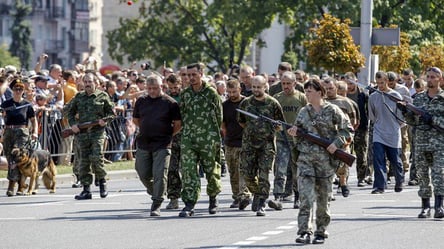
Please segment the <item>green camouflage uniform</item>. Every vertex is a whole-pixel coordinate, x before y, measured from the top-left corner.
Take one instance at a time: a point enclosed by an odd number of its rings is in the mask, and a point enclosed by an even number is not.
[[[274,182],[273,193],[276,197],[282,195],[288,196],[297,191],[297,165],[296,167],[297,153],[295,139],[287,134],[285,130],[282,132],[276,132],[276,149],[277,147],[274,169]],[[293,124],[300,109],[305,106],[307,102],[304,94],[296,90],[292,95],[286,95],[283,91],[273,96],[280,104],[282,108],[285,120],[288,123]],[[287,172],[291,172],[291,174],[287,177]]]
[[[301,203],[298,218],[298,234],[313,234],[312,215],[313,205],[316,200],[317,204],[316,215],[316,229],[315,234],[325,238],[329,236],[326,230],[330,222],[329,198],[332,192],[332,180],[338,165],[338,160],[333,159],[327,150],[304,139],[298,139],[297,148],[299,152],[299,156],[297,162],[299,175],[298,182]],[[316,112],[310,104],[302,108],[296,120],[296,126],[310,132],[333,141],[337,148],[343,148],[351,141],[353,128],[347,116],[336,105],[326,102],[322,107],[320,112]]]
[[[326,101],[333,104],[337,105],[348,117],[350,121],[350,122],[354,124],[358,118],[357,117],[356,109],[354,107],[352,103],[352,100],[345,97],[339,96],[335,97],[337,98],[331,99],[327,98]],[[344,163],[341,162],[339,166],[340,166],[336,172],[337,176],[342,176],[348,178],[349,174],[349,166]],[[350,151],[349,147],[345,150]]]
[[[243,131],[240,171],[244,178],[247,186],[250,191],[260,199],[265,200],[268,198],[270,189],[269,173],[272,168],[276,150],[275,141],[275,127],[268,122],[259,119],[255,119],[242,114],[238,114],[238,122],[246,124]],[[283,121],[284,119],[282,108],[277,100],[267,94],[264,101],[258,101],[252,96],[246,98],[240,103],[239,108],[256,115],[260,114],[275,120]]]
[[[416,124],[413,142],[415,148],[414,152],[415,164],[417,170],[419,185],[418,195],[422,198],[431,198],[434,190],[435,195],[444,195],[444,137],[443,133],[423,122],[418,115],[414,115],[411,111],[405,114],[407,122]],[[433,116],[433,123],[444,128],[444,92],[442,89],[439,94],[432,99],[428,98],[427,91],[417,94],[412,104],[423,109]],[[432,182],[430,182],[430,168]]]
[[[185,203],[195,204],[197,202],[201,188],[200,177],[198,171],[198,164],[202,167],[208,181],[207,190],[208,197],[215,197],[222,189],[220,177],[221,177],[220,155],[221,141],[220,129],[222,121],[222,101],[215,89],[205,82],[203,82],[202,89],[198,92],[194,92],[191,86],[180,93],[180,109],[182,117],[182,134],[180,147],[181,151],[182,192],[181,197]]]
[[[105,135],[105,128],[98,125],[85,130],[77,135],[78,145],[80,148],[80,160],[79,171],[80,181],[84,187],[92,183],[92,172],[94,172],[98,180],[104,179],[106,175],[103,158],[103,147]],[[94,121],[105,118],[113,117],[114,115],[113,109],[114,105],[107,93],[97,89],[94,93],[88,96],[84,91],[79,93],[70,101],[70,107],[67,111],[67,117],[70,124],[71,125]],[[79,114],[79,118],[77,121],[74,115]]]

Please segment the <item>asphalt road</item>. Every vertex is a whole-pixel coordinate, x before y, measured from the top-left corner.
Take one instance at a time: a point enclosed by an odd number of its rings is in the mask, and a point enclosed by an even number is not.
[[[0,198],[0,248],[138,248],[276,248],[294,248],[300,246],[295,243],[297,227],[297,210],[292,209],[292,202],[284,202],[284,211],[276,211],[268,209],[265,217],[257,217],[254,212],[230,209],[231,197],[228,177],[223,178],[223,191],[220,196],[220,211],[215,215],[208,215],[208,198],[205,193],[206,182],[203,178],[202,196],[196,207],[196,216],[188,218],[178,218],[179,210],[165,210],[166,202],[162,205],[161,217],[149,217],[151,201],[132,170],[123,174],[112,174],[109,181],[110,193],[107,198],[101,199],[98,194],[98,189],[94,187],[93,200],[77,201],[73,197],[81,190],[71,188],[70,176],[60,176],[56,194],[49,194],[42,188],[36,196],[22,196],[6,197],[2,191]],[[426,219],[418,219],[420,201],[417,195],[417,187],[406,187],[402,193],[395,193],[391,188],[383,195],[370,195],[371,187],[357,188],[355,177],[350,176],[351,195],[346,199],[335,193],[337,200],[331,203],[332,221],[329,227],[330,236],[324,245],[301,245],[308,248],[376,249],[444,248],[444,220]]]

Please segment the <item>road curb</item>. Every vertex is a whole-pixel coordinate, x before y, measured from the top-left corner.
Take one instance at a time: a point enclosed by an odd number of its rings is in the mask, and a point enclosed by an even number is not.
[[[138,176],[135,170],[114,170],[116,171],[111,171],[107,172],[107,177],[110,181],[115,180],[121,180],[138,178]],[[63,185],[67,184],[71,185],[73,183],[74,179],[73,175],[71,174],[65,174],[61,175],[57,175],[56,179],[57,183],[57,185]],[[8,186],[9,181],[6,179],[0,179],[0,188],[6,190]]]

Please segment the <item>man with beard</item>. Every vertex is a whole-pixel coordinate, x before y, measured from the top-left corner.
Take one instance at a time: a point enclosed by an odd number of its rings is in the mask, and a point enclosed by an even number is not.
[[[181,189],[182,184],[180,174],[180,139],[181,135],[180,131],[173,136],[171,147],[171,154],[167,178],[167,196],[170,200],[169,204],[166,207],[166,209],[179,209],[179,201]],[[182,87],[181,83],[182,81],[178,75],[173,73],[168,76],[165,81],[166,81],[169,90],[168,93],[173,99],[180,103],[180,94]]]
[[[220,157],[221,139],[220,131],[222,120],[222,102],[220,97],[214,88],[208,83],[202,80],[203,76],[203,66],[199,63],[195,63],[187,66],[187,70],[190,86],[180,93],[181,98],[180,107],[183,123],[183,127],[181,141],[181,161],[182,183],[183,181],[181,196],[185,206],[179,214],[180,217],[188,217],[194,215],[194,207],[201,191],[201,186],[200,177],[198,171],[198,165],[203,168],[208,184],[206,190],[209,197],[209,214],[216,214],[218,209],[217,195],[221,192],[222,188],[220,179],[221,175]]]
[[[77,133],[78,144],[81,149],[80,154],[79,176],[81,184],[83,185],[83,190],[80,194],[75,196],[76,200],[92,199],[92,195],[90,190],[90,186],[92,182],[92,172],[94,172],[99,183],[100,191],[100,197],[105,198],[108,194],[106,187],[106,182],[105,178],[107,174],[104,167],[103,152],[103,147],[105,136],[105,127],[107,123],[104,119],[114,117],[114,113],[113,109],[114,105],[107,93],[97,89],[95,84],[96,78],[95,74],[91,73],[87,73],[83,79],[85,86],[85,90],[77,94],[70,102],[70,107],[67,112],[68,120],[74,133]],[[78,125],[87,122],[93,122],[98,120],[98,125],[89,128],[81,131]]]
[[[227,81],[227,87],[228,99],[223,104],[223,112],[222,133],[224,137],[225,147],[225,156],[229,174],[232,193],[233,202],[230,206],[230,208],[239,208],[239,210],[243,210],[250,204],[250,192],[246,186],[244,178],[240,174],[241,153],[242,139],[242,135],[243,129],[237,121],[237,113],[236,109],[238,108],[240,103],[246,97],[241,94],[241,87],[239,81],[235,79]]]
[[[241,173],[244,177],[248,188],[254,195],[252,207],[252,211],[256,211],[256,216],[265,216],[265,203],[270,191],[269,173],[272,168],[276,152],[275,139],[275,133],[278,127],[268,122],[250,117],[243,114],[238,114],[238,123],[244,128],[242,140],[241,163]],[[262,115],[275,120],[285,121],[281,105],[277,100],[265,93],[267,83],[264,77],[259,75],[254,77],[252,81],[252,89],[253,95],[243,100],[240,104],[239,109],[258,115]],[[275,205],[271,205],[277,210],[281,210],[283,206]]]

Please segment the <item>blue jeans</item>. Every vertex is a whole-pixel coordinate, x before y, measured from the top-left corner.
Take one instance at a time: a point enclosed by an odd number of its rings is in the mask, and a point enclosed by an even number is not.
[[[373,142],[373,155],[374,177],[374,181],[373,188],[376,188],[382,190],[386,189],[387,181],[387,173],[386,156],[393,168],[396,184],[395,186],[401,186],[404,181],[404,175],[402,162],[400,157],[401,149],[399,148],[393,148],[377,142]]]

